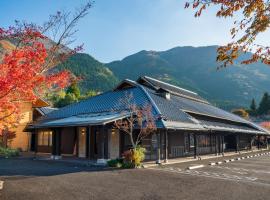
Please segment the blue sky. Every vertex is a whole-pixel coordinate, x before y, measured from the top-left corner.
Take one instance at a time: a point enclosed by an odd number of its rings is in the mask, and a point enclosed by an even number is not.
[[[121,59],[140,50],[166,50],[178,46],[202,46],[219,44],[223,44],[229,41],[229,29],[233,20],[229,20],[219,19],[215,17],[215,9],[211,9],[200,18],[194,18],[194,12],[189,9],[184,9],[184,4],[185,0],[96,0],[93,7],[85,18],[81,20],[78,26],[79,31],[76,36],[77,37],[76,44],[80,44],[84,43],[84,52],[89,53],[101,62],[108,62]],[[59,10],[72,10],[84,3],[86,0],[0,0],[0,26],[8,26],[13,24],[15,19],[24,20],[32,22],[40,23],[47,20],[49,15]]]

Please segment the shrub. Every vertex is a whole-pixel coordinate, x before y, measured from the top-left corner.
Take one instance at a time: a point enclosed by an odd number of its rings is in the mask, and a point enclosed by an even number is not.
[[[146,149],[139,146],[137,148],[126,151],[123,153],[124,161],[123,166],[127,166],[124,168],[128,168],[137,167],[141,166],[141,162],[144,160],[145,156]]]
[[[131,162],[123,162],[122,167],[123,168],[125,169],[134,168],[134,164]]]
[[[3,156],[7,158],[12,157],[18,156],[19,155],[19,151],[17,149],[13,149],[0,147],[0,156]]]
[[[123,163],[123,159],[114,159],[107,161],[107,165],[110,167],[114,167],[121,168]]]
[[[136,167],[140,166],[142,161],[145,159],[145,155],[146,149],[141,147],[137,147],[137,148],[133,150],[132,157],[132,162],[134,163],[135,167]]]

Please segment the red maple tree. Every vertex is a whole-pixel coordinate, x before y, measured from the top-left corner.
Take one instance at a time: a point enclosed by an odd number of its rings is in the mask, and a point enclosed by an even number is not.
[[[69,83],[69,71],[64,71],[53,73],[45,73],[43,72],[48,56],[47,50],[42,42],[39,42],[39,39],[46,39],[40,32],[37,32],[33,29],[27,29],[20,33],[24,34],[21,42],[25,43],[7,52],[2,56],[2,60],[0,64],[0,130],[7,129],[15,125],[21,117],[19,114],[19,104],[22,102],[34,102],[38,97],[40,95],[48,89],[55,88],[63,88]],[[2,28],[0,38],[12,38],[14,33],[9,30],[5,31]],[[31,36],[31,39],[27,36]]]
[[[19,106],[22,102],[34,102],[44,94],[68,86],[72,74],[68,71],[56,71],[54,67],[79,50],[81,50],[81,46],[71,50],[66,46],[72,42],[71,38],[76,31],[74,28],[79,20],[87,14],[88,10],[91,6],[91,2],[89,2],[83,6],[70,18],[70,13],[58,12],[54,15],[51,15],[49,21],[40,26],[34,24],[16,21],[16,25],[7,29],[0,27],[0,132],[5,131],[17,125],[22,117],[20,113]],[[12,44],[10,48],[4,49],[1,41]],[[53,37],[48,38],[49,33],[53,33]]]

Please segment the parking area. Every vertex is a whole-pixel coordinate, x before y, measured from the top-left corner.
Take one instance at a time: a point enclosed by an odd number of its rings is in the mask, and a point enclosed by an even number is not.
[[[205,161],[201,162],[205,165],[200,167],[200,161],[195,165],[188,164],[191,166],[198,166],[198,169],[187,169],[187,164],[183,165],[184,164],[175,164],[152,168],[152,169],[157,170],[168,172],[181,175],[187,175],[200,177],[204,177],[212,179],[218,179],[236,182],[243,182],[255,185],[259,185],[266,186],[270,188],[270,154],[263,153],[265,154],[257,154],[250,156],[239,156],[235,158],[227,158],[228,163],[224,161],[223,162],[219,161],[214,162],[213,160],[208,162],[208,166]],[[211,162],[214,165],[210,165]]]
[[[158,200],[177,199],[193,200],[200,199],[215,200],[219,199],[226,200],[244,200],[249,199],[264,200],[268,200],[270,195],[270,155],[268,154],[235,161],[213,166],[208,165],[209,160],[205,160],[187,163],[169,165],[144,169],[117,170],[105,168],[98,168],[74,164],[70,164],[61,162],[14,159],[0,159],[0,181],[3,181],[3,187],[0,191],[0,200],[57,200],[90,199],[96,200],[123,199]],[[205,164],[205,167],[192,170],[187,170],[187,165],[196,164],[201,164]],[[218,162],[223,158],[219,158],[214,161]]]

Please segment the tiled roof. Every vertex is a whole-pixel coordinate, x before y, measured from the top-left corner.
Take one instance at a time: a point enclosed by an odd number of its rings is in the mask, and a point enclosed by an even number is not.
[[[123,89],[125,90],[114,91],[110,91],[90,98],[64,107],[59,109],[59,110],[49,113],[46,117],[46,119],[51,119],[49,120],[68,117],[81,114],[96,113],[112,111],[117,110],[124,110],[128,108],[128,105],[124,105],[121,101],[125,95],[128,95],[132,93],[134,102],[131,102],[139,106],[145,105],[150,103],[149,100],[144,92],[138,87],[132,87],[134,88]]]
[[[172,100],[167,100],[159,95],[153,90],[149,88],[145,87],[144,88],[146,91],[150,96],[152,98],[156,105],[159,109],[163,117],[165,117],[165,120],[174,121],[179,121],[189,123],[195,123],[192,121],[192,117],[183,111],[179,109],[176,109],[178,105],[175,105],[175,102],[170,101]]]
[[[187,90],[177,86],[164,82],[158,80],[147,76],[144,76],[138,79],[138,82],[140,82],[140,80],[143,80],[150,83],[152,85],[156,87],[156,89],[157,89],[161,88],[169,91],[175,94],[179,94],[181,96],[191,99],[201,101],[205,103],[207,103],[209,102],[198,95],[198,94],[189,90]]]
[[[70,126],[75,126],[75,125],[79,126],[90,125],[97,125],[106,124],[116,120],[119,119],[125,118],[129,116],[128,113],[120,112],[105,112],[105,113],[85,114],[68,117],[55,120],[48,121],[44,121],[41,123],[36,124],[36,127],[40,128],[44,127],[48,128],[49,127]]]
[[[204,120],[200,119],[199,122],[202,125],[207,128],[214,130],[222,130],[226,131],[227,130],[231,130],[237,132],[243,131],[246,132],[246,131],[251,133],[256,132],[261,132],[256,129],[249,126],[243,125],[245,124],[233,124],[224,122],[220,122],[214,121]]]
[[[129,106],[121,101],[125,95],[132,94],[132,102],[138,106],[142,106],[150,104],[152,105],[153,109],[152,108],[153,115],[160,115],[163,119],[158,121],[159,127],[166,126],[169,128],[185,128],[207,130],[204,126],[213,127],[218,127],[223,126],[227,131],[236,129],[249,132],[251,130],[267,132],[255,124],[254,124],[242,118],[230,113],[211,105],[197,94],[192,92],[154,79],[149,77],[143,77],[138,80],[146,80],[146,82],[142,81],[135,82],[129,80],[123,81],[123,88],[120,84],[117,90],[107,92],[91,98],[75,103],[52,112],[45,116],[40,123],[67,118],[72,119],[73,116],[77,116],[85,114],[106,113],[114,111],[125,111]],[[216,120],[201,122],[193,114],[224,120],[218,124],[214,121]],[[160,94],[161,89],[170,92],[170,97],[168,100]],[[214,123],[214,124],[209,125],[210,121]],[[130,87],[126,86],[130,83]],[[231,122],[235,122],[232,126]]]

